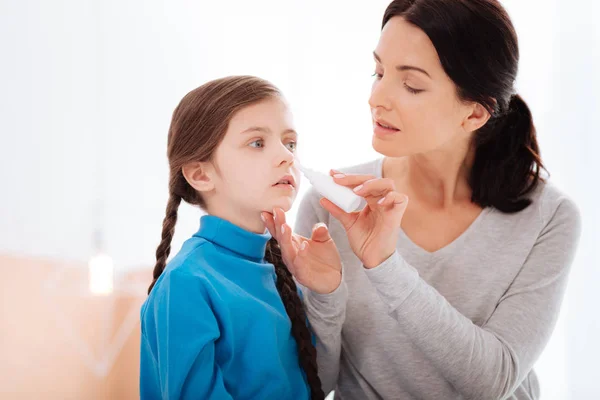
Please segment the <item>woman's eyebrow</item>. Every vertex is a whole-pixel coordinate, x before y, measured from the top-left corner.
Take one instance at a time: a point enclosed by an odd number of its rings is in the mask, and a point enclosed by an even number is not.
[[[405,65],[399,65],[395,67],[396,70],[401,71],[412,70],[423,73],[424,74],[430,78],[432,77],[423,69],[415,66]],[[375,59],[380,63],[382,63],[381,58],[379,57],[375,51],[373,53]]]

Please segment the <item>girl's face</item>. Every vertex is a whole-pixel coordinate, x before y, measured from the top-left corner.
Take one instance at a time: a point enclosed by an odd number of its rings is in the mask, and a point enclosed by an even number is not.
[[[275,97],[242,109],[231,119],[225,137],[217,149],[212,163],[215,168],[211,176],[214,185],[214,189],[207,200],[211,212],[243,226],[260,226],[259,231],[265,230],[259,215],[263,211],[272,212],[274,207],[279,207],[286,211],[290,209],[297,194],[301,176],[294,162],[297,138],[290,111],[283,98]]]

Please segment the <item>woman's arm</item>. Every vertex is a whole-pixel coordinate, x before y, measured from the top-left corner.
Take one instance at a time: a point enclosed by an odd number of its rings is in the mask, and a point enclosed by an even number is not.
[[[342,271],[342,280],[338,288],[329,294],[319,294],[299,284],[302,291],[305,306],[310,325],[316,337],[317,362],[324,392],[328,393],[335,388],[338,378],[341,347],[341,332],[345,317],[348,294]],[[300,203],[295,226],[295,232],[306,237],[310,237],[314,225],[320,222],[328,222],[328,213],[318,205],[320,196],[311,188]]]
[[[580,234],[580,215],[575,205],[569,200],[564,199],[558,206],[553,216],[543,229],[518,275],[500,301],[490,319],[481,327],[475,325],[447,302],[445,298],[418,276],[417,270],[408,265],[397,252],[377,267],[365,271],[384,302],[389,305],[389,314],[398,321],[403,330],[437,367],[451,384],[467,399],[499,398],[506,398],[520,385],[531,369],[549,340],[558,316],[570,268]]]
[[[141,374],[141,398],[186,399],[232,399],[225,387],[221,371],[215,360],[215,340],[219,338],[220,334],[216,318],[206,299],[200,294],[198,280],[177,271],[171,271],[162,283],[161,293],[157,293],[155,308],[155,333],[143,332],[147,346],[142,346],[142,359],[155,361],[158,371],[158,376],[145,383],[145,375]],[[160,393],[156,393],[156,388],[149,382],[160,381]],[[152,346],[147,338],[152,335],[156,335]]]

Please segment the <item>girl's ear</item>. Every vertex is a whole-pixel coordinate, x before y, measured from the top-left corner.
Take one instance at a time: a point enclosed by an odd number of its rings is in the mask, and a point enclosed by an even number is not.
[[[208,192],[215,189],[214,180],[213,167],[209,163],[199,162],[192,162],[184,165],[182,168],[182,173],[189,185],[199,192]]]

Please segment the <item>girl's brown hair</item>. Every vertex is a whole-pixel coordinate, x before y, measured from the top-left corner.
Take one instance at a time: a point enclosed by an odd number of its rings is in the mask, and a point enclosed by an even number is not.
[[[182,168],[186,163],[211,161],[216,149],[223,139],[230,121],[235,114],[245,107],[281,95],[280,91],[269,82],[252,76],[232,76],[211,81],[189,92],[180,102],[174,111],[168,135],[168,148],[167,153],[170,171],[169,186],[169,197],[163,222],[162,237],[156,252],[156,262],[153,273],[153,280],[148,290],[149,294],[164,269],[171,250],[171,243],[177,218],[178,208],[182,200],[190,204],[205,208],[206,204],[200,194],[189,185],[182,173]],[[297,343],[300,363],[305,372],[311,391],[311,399],[323,399],[324,395],[318,375],[316,360],[316,353],[307,324],[305,312],[292,276],[282,260],[281,253],[276,240],[272,238],[267,245],[265,259],[274,265],[277,278],[276,285],[291,323],[293,335]]]

